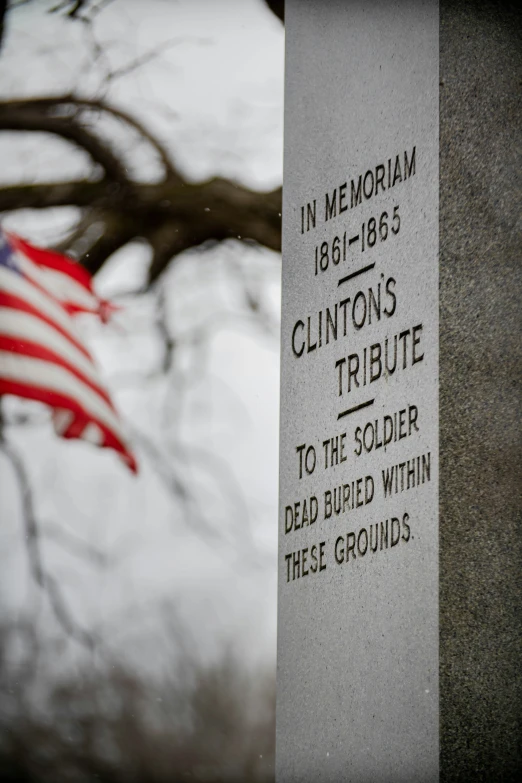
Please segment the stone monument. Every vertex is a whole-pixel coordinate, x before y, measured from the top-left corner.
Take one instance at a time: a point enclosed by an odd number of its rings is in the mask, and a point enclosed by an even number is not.
[[[278,783],[515,780],[520,769],[520,616],[520,530],[516,521],[520,498],[520,195],[516,151],[519,145],[520,19],[510,6],[428,0],[287,0],[283,252],[276,775]]]

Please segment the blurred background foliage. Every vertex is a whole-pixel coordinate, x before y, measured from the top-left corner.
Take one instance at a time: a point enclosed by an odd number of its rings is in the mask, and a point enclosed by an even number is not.
[[[94,275],[99,292],[123,306],[111,325],[101,326],[86,318],[81,325],[124,419],[140,463],[139,480],[129,477],[114,457],[83,444],[57,441],[44,407],[4,398],[0,418],[0,781],[107,781],[267,781],[273,779],[275,680],[275,597],[277,502],[277,383],[280,267],[283,5],[275,0],[149,0],[14,0],[0,4],[2,31],[0,55],[0,211],[3,224],[34,242],[68,253]]]

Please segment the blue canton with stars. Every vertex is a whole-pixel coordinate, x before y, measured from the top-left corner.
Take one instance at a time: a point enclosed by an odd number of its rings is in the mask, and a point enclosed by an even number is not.
[[[21,271],[17,263],[15,254],[3,231],[0,228],[0,267],[4,267],[21,275]]]

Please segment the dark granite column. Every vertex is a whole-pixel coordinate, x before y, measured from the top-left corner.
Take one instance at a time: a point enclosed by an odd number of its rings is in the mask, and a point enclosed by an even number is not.
[[[521,175],[520,171],[522,64],[521,15],[512,4],[442,1],[440,7],[440,705],[441,781],[515,781],[522,772],[521,749],[522,660],[521,651],[522,590],[521,536],[521,313],[522,309],[521,218]]]

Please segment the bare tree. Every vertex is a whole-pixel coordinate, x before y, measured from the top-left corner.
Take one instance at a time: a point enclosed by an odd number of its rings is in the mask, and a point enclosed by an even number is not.
[[[57,249],[72,255],[92,274],[96,274],[112,254],[136,239],[144,240],[152,250],[147,283],[152,285],[181,252],[203,244],[234,238],[279,251],[281,244],[281,187],[269,193],[258,192],[226,179],[216,178],[200,183],[189,182],[183,177],[169,151],[142,122],[103,98],[89,99],[78,94],[68,94],[0,102],[0,131],[51,133],[86,153],[93,163],[93,176],[79,181],[56,181],[25,185],[15,184],[0,187],[0,214],[25,209],[43,210],[55,207],[79,207],[82,211],[81,220]],[[134,134],[135,139],[148,145],[157,157],[163,172],[158,182],[139,183],[130,176],[125,154],[116,140],[99,132],[106,118],[115,120]],[[54,8],[88,25],[106,3],[86,0],[66,0]],[[283,3],[272,0],[267,5],[282,19]],[[138,58],[125,72],[139,66],[143,61]]]
[[[195,183],[187,180],[180,171],[173,154],[144,122],[102,95],[90,97],[77,93],[0,101],[0,131],[24,134],[51,134],[68,146],[82,151],[91,161],[90,172],[77,181],[58,177],[54,181],[0,185],[0,215],[27,209],[43,211],[59,207],[77,207],[80,217],[56,248],[74,257],[94,276],[115,253],[136,240],[146,243],[151,251],[144,291],[152,291],[157,300],[156,326],[165,350],[159,372],[171,375],[180,411],[190,390],[190,374],[194,375],[194,363],[188,371],[175,365],[175,356],[186,341],[196,353],[206,342],[214,324],[200,325],[188,335],[178,333],[169,322],[167,311],[168,292],[160,279],[184,251],[228,240],[278,251],[281,243],[281,188],[262,193],[221,177]],[[85,545],[65,538],[59,526],[40,519],[28,472],[21,455],[9,438],[0,439],[0,448],[8,458],[20,489],[27,558],[34,583],[43,592],[59,625],[68,636],[92,650],[100,641],[76,621],[60,583],[48,570],[42,551],[50,537],[73,556],[103,568],[99,554],[86,550]],[[198,489],[193,486],[186,445],[176,444],[180,459],[176,460],[146,433],[133,427],[133,438],[190,525],[206,539],[217,540],[221,532],[212,526],[198,501]],[[193,451],[191,457],[229,500],[241,524],[241,536],[248,541],[247,505],[230,471],[215,454]],[[84,24],[90,31],[95,18],[112,0],[63,0],[49,10],[66,16],[74,24]],[[273,330],[255,286],[238,264],[234,274],[247,312],[263,328]],[[144,182],[133,176],[133,151],[138,144],[144,146],[155,159],[158,175]],[[115,71],[106,71],[106,82],[125,77],[163,50],[160,46]],[[103,58],[104,52],[91,34],[92,61]],[[268,2],[272,11],[282,19],[282,2]],[[201,263],[202,254],[192,254],[191,263]],[[164,46],[178,43],[171,39]]]
[[[30,412],[27,420],[8,418],[0,448],[19,487],[23,544],[32,584],[56,621],[59,633],[43,640],[29,618],[0,618],[0,776],[11,766],[15,780],[100,780],[110,783],[131,780],[186,780],[199,777],[211,780],[273,780],[274,710],[273,673],[247,673],[235,659],[212,667],[197,663],[193,650],[182,646],[188,629],[175,627],[168,645],[186,663],[182,678],[173,670],[161,683],[144,681],[112,656],[114,648],[101,633],[76,616],[68,588],[49,564],[47,547],[58,545],[71,561],[93,570],[111,567],[110,557],[70,533],[58,520],[43,516],[29,467],[10,432],[32,423]],[[61,175],[50,181],[27,184],[20,181],[0,186],[0,217],[27,209],[44,211],[59,207],[75,207],[79,218],[55,248],[74,257],[95,276],[117,252],[138,239],[151,249],[143,291],[131,293],[134,302],[142,293],[156,301],[155,323],[164,351],[157,373],[175,388],[177,412],[181,417],[194,380],[204,361],[205,348],[217,325],[203,321],[186,333],[168,318],[169,297],[179,296],[166,273],[175,267],[182,272],[182,252],[234,239],[229,256],[231,281],[241,294],[241,318],[248,317],[266,331],[278,332],[265,309],[257,280],[238,259],[240,245],[280,251],[281,188],[263,193],[222,177],[194,183],[184,175],[173,152],[144,121],[110,99],[102,89],[95,97],[78,90],[73,93],[17,98],[0,101],[0,132],[55,136],[67,148],[79,149],[91,162],[90,171],[72,181]],[[183,442],[172,426],[169,448],[130,421],[134,442],[170,494],[173,509],[212,547],[219,546],[222,533],[200,501],[200,487],[193,483],[194,466],[218,488],[229,511],[238,552],[252,554],[246,501],[227,464],[217,455]],[[38,663],[63,639],[82,645],[85,665],[81,678],[64,679],[51,693],[48,716],[43,719],[31,703],[30,684],[38,679]],[[89,26],[112,0],[57,0],[51,12],[64,15],[72,24]],[[134,173],[133,156],[136,145],[148,149],[158,174],[145,181]],[[106,75],[109,82],[126,77],[162,50],[161,46]],[[14,0],[0,5],[0,31],[9,36],[9,9],[32,0]],[[204,269],[209,255],[195,252],[185,257],[187,263]],[[195,357],[188,368],[178,357],[187,345]],[[105,55],[92,35],[92,61]],[[266,3],[282,20],[282,3],[272,0]],[[162,630],[175,615],[175,607],[169,604]],[[26,652],[17,658],[7,653],[18,644]],[[250,254],[259,267],[269,254]],[[123,383],[140,384],[144,378],[128,377]]]
[[[24,185],[11,185],[0,188],[0,212],[70,206],[82,208],[82,219],[58,249],[77,257],[91,274],[96,274],[111,255],[135,239],[145,240],[153,250],[147,279],[150,284],[157,280],[173,259],[183,251],[202,244],[232,238],[256,242],[273,250],[280,250],[281,189],[266,193],[255,192],[229,180],[217,178],[198,184],[187,182],[179,172],[166,149],[140,122],[122,110],[102,100],[90,100],[71,95],[28,100],[12,100],[0,103],[0,130],[51,133],[78,147],[89,155],[101,174],[97,180],[61,181]],[[110,140],[104,139],[87,122],[95,114],[112,116],[128,126],[153,148],[163,166],[163,179],[156,184],[138,183],[129,177],[124,156]]]

